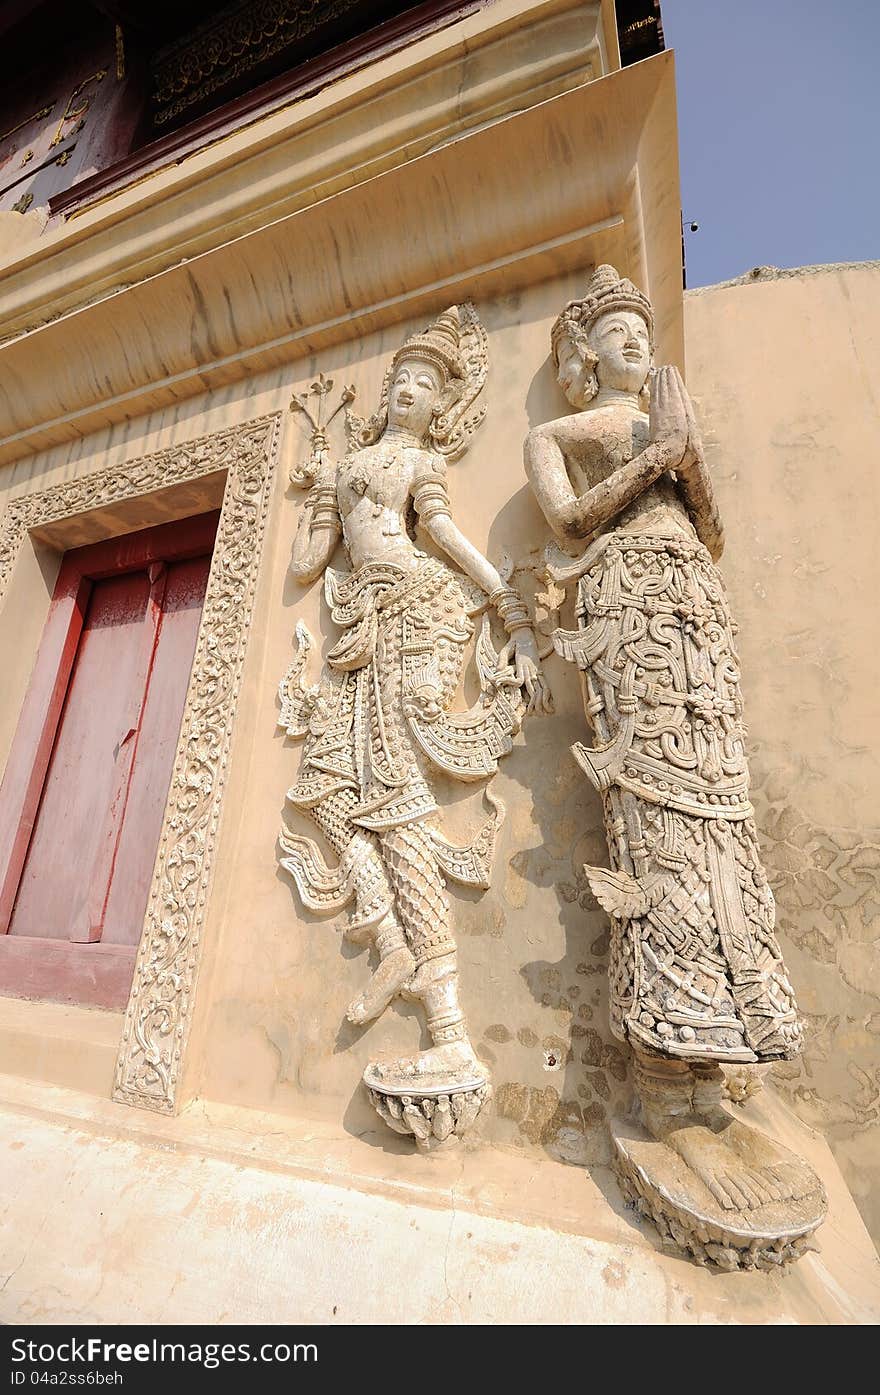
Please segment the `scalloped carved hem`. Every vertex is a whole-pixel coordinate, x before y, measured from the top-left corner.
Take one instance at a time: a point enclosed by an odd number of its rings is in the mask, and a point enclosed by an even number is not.
[[[457,1079],[452,1071],[444,1082],[438,1078],[415,1089],[411,1076],[408,1086],[402,1081],[397,1085],[375,1080],[375,1067],[369,1066],[364,1073],[364,1082],[367,1086],[371,1102],[382,1120],[395,1132],[412,1138],[419,1152],[430,1152],[456,1144],[472,1126],[493,1092],[487,1079],[461,1072]]]

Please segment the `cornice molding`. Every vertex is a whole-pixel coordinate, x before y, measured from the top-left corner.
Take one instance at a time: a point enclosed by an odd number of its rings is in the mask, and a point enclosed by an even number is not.
[[[0,345],[0,464],[285,363],[401,320],[441,308],[452,298],[491,296],[608,259],[650,290],[656,307],[659,343],[666,358],[682,363],[680,233],[673,63],[668,53],[498,120],[469,135],[245,233]],[[84,241],[78,251],[86,268],[94,248]],[[241,167],[228,171],[229,181],[241,180]]]
[[[374,63],[432,33],[457,22],[493,0],[438,0],[418,7],[267,82],[195,120],[156,139],[107,168],[79,181],[50,199],[49,213],[70,216],[174,163],[285,106],[304,101],[326,85],[346,78],[366,63]]]
[[[25,245],[20,256],[7,261],[0,282],[0,338],[16,335],[203,253],[395,167],[475,127],[590,80],[602,73],[599,8],[574,0],[495,0],[494,4],[312,93],[195,149],[170,153],[156,168],[131,172],[133,178]]]

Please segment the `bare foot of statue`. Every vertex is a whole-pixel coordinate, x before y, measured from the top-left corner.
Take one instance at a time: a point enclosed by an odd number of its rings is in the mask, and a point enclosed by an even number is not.
[[[721,1101],[722,1074],[716,1066],[638,1055],[635,1064],[636,1087],[641,1107],[641,1125],[620,1118],[610,1121],[618,1169],[625,1193],[667,1238],[699,1259],[729,1268],[778,1265],[796,1257],[825,1214],[827,1203],[821,1183],[807,1163],[763,1133],[731,1114]]]
[[[765,1201],[785,1202],[802,1200],[814,1190],[816,1179],[810,1168],[796,1160],[765,1134],[737,1118],[721,1103],[721,1072],[716,1071],[710,1075],[698,1073],[694,1093],[694,1110],[700,1119],[735,1156],[753,1178]]]
[[[652,1137],[672,1148],[726,1211],[749,1212],[761,1207],[800,1200],[812,1190],[815,1182],[811,1170],[792,1161],[792,1156],[754,1128],[734,1118],[720,1103],[721,1072],[695,1080],[685,1068],[681,1074],[671,1076],[665,1087],[655,1080],[643,1099],[643,1121]]]
[[[414,972],[415,962],[412,954],[407,947],[401,946],[390,953],[380,962],[364,992],[351,1002],[346,1015],[348,1020],[355,1025],[361,1025],[378,1017],[397,994]]]
[[[725,1210],[745,1212],[773,1203],[792,1199],[792,1192],[781,1176],[761,1165],[751,1165],[738,1149],[732,1146],[733,1139],[704,1125],[697,1115],[692,1114],[668,1127],[650,1127],[651,1134],[676,1152]]]
[[[426,1050],[414,1056],[400,1058],[385,1063],[377,1062],[372,1069],[377,1080],[384,1080],[399,1087],[408,1082],[415,1091],[420,1085],[426,1087],[441,1079],[464,1077],[470,1075],[477,1077],[485,1077],[485,1068],[479,1061],[469,1041],[465,1039],[443,1044]]]

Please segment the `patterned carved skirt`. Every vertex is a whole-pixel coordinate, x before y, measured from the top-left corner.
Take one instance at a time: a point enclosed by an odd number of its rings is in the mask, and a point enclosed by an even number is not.
[[[470,711],[451,712],[476,614],[487,602],[482,591],[468,598],[466,581],[438,560],[426,557],[411,571],[386,563],[368,564],[352,573],[327,572],[326,589],[333,620],[344,632],[327,656],[329,672],[314,688],[304,682],[304,667],[312,641],[301,623],[297,628],[299,652],[281,685],[281,723],[290,735],[307,738],[299,776],[288,796],[293,805],[312,815],[340,857],[339,868],[328,868],[314,842],[291,832],[282,833],[283,862],[309,908],[334,913],[355,893],[357,862],[367,846],[380,846],[397,869],[402,858],[409,864],[398,880],[430,887],[431,923],[407,926],[417,950],[448,941],[443,875],[483,889],[488,888],[496,830],[503,807],[492,799],[493,814],[464,847],[447,841],[437,824],[438,807],[428,777],[432,768],[463,781],[480,781],[493,774],[520,726],[522,701],[509,669],[492,646],[486,621],[475,648],[482,695]]]
[[[299,779],[288,795],[293,803],[308,810],[342,789],[352,790],[358,798],[349,808],[349,817],[356,826],[379,832],[436,814],[437,806],[426,776],[426,751],[419,739],[423,695],[445,711],[454,697],[462,671],[466,644],[474,630],[457,577],[442,563],[428,559],[409,573],[391,564],[370,564],[353,573],[326,572],[325,587],[333,621],[344,631],[326,658],[336,680],[326,680],[311,718]]]
[[[593,892],[612,917],[610,977],[612,1030],[644,1050],[696,1061],[751,1062],[791,1057],[801,1046],[801,1023],[774,931],[776,906],[761,863],[750,799],[738,665],[724,584],[707,551],[696,539],[615,531],[602,535],[572,569],[555,569],[560,580],[578,575],[577,631],[555,631],[554,644],[582,672],[585,708],[599,744],[573,747],[576,759],[602,796],[612,868],[586,868]]]

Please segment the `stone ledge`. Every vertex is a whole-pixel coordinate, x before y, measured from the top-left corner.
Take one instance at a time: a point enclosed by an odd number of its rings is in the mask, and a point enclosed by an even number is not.
[[[21,1079],[22,1084],[41,1093],[46,1087],[57,1086],[88,1092],[87,1096],[109,1097],[123,1024],[122,1012],[0,996],[0,1059],[6,1072]],[[38,1086],[31,1082],[45,1082]]]
[[[493,117],[519,110],[599,76],[609,57],[599,35],[607,26],[608,1],[586,6],[574,0],[496,0],[470,16],[418,40],[222,136],[143,172],[60,223],[53,221],[38,242],[7,245],[0,295],[0,331],[4,336],[21,332],[210,250],[403,163]]]
[[[721,282],[691,288],[684,292],[686,299],[723,289],[739,286],[761,284],[791,279],[800,279],[837,273],[863,270],[876,272],[880,270],[880,260],[862,260],[862,261],[821,264],[815,264],[790,268],[782,268],[770,265],[753,267],[737,276]]]
[[[285,1121],[204,1103],[177,1119],[160,1119],[65,1091],[35,1086],[0,1077],[5,1192],[2,1207],[7,1273],[0,1274],[0,1320],[7,1322],[209,1322],[651,1324],[872,1324],[880,1317],[880,1264],[825,1144],[768,1095],[751,1113],[810,1157],[828,1185],[831,1212],[818,1237],[820,1249],[784,1274],[715,1274],[663,1252],[657,1237],[622,1208],[612,1176],[482,1148],[422,1160],[364,1138],[335,1135],[327,1124]],[[352,1284],[352,1254],[357,1255],[359,1282]]]

